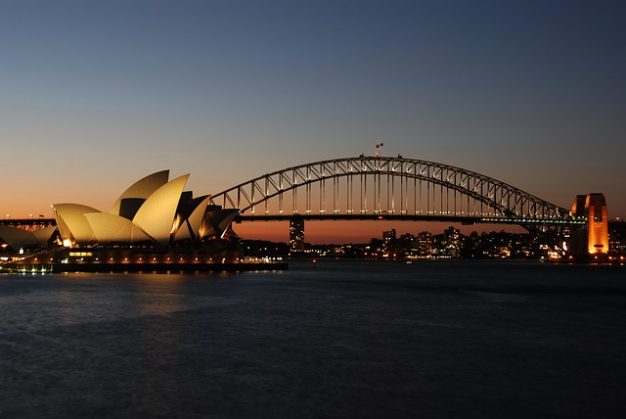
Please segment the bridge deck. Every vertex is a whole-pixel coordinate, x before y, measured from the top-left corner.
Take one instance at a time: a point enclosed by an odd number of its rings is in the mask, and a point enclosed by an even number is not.
[[[303,214],[260,214],[262,215],[242,214],[235,219],[236,222],[253,221],[288,221],[293,219],[314,220],[322,221],[325,220],[367,220],[374,221],[378,220],[399,221],[417,221],[450,222],[466,224],[468,225],[480,223],[508,224],[523,225],[550,225],[573,226],[580,226],[585,224],[587,220],[579,219],[539,218],[527,218],[523,219],[517,218],[493,217],[448,215],[440,214],[391,214],[387,213],[373,214],[362,213],[354,214],[327,213],[323,214],[317,213]]]
[[[258,221],[288,221],[294,219],[300,219],[314,221],[337,221],[341,220],[348,221],[374,221],[378,220],[395,221],[422,221],[462,223],[468,225],[482,223],[528,225],[549,225],[572,226],[581,226],[586,224],[586,219],[532,218],[523,219],[515,218],[449,215],[437,214],[419,214],[361,213],[351,214],[329,213],[307,213],[303,214],[241,214],[235,219],[236,223]],[[31,219],[0,219],[0,225],[8,225],[18,227],[33,227],[37,226],[44,227],[57,225],[55,219],[51,218]]]

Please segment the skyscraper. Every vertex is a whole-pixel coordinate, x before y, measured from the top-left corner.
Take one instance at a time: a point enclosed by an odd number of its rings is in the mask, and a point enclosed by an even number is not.
[[[304,219],[300,218],[293,218],[290,220],[289,235],[289,248],[291,252],[302,252],[304,249]]]

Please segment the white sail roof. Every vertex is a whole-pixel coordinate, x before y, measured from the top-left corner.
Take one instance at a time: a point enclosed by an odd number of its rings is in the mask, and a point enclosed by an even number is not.
[[[54,226],[50,226],[37,230],[33,231],[32,233],[40,245],[45,245],[48,241],[56,229],[56,227]]]
[[[99,212],[98,210],[91,207],[79,204],[65,203],[60,204],[54,204],[53,208],[60,235],[63,240],[69,240],[81,243],[87,243],[93,241],[95,237],[91,228],[84,215],[86,213]]]
[[[136,225],[131,221],[123,217],[106,213],[86,213],[85,217],[94,233],[96,240],[100,243],[109,243],[113,242],[130,243],[151,240],[140,227]]]
[[[125,190],[115,202],[113,206],[109,212],[110,214],[119,215],[121,200],[129,198],[137,198],[146,199],[156,190],[168,182],[169,174],[169,170],[163,170],[149,175],[139,180]]]
[[[182,222],[176,233],[175,238],[177,240],[196,238],[200,238],[200,231],[204,217],[210,197],[206,196],[204,199],[200,200],[187,219]]]
[[[0,225],[0,238],[14,250],[18,250],[21,248],[33,246],[39,244],[38,240],[36,238],[32,232],[20,229],[10,226]]]
[[[160,244],[166,246],[169,242],[179,200],[190,174],[186,174],[175,179],[160,187],[149,196],[137,212],[133,220],[134,223],[143,229],[143,231]]]
[[[168,182],[169,170],[163,170],[147,176],[134,183],[122,193],[109,212],[103,213],[91,207],[79,204],[65,203],[52,205],[61,239],[72,244],[84,244],[129,243],[150,240],[163,246],[168,246],[172,240],[202,240],[213,237],[222,238],[238,213],[237,210],[224,210],[218,206],[209,206],[210,197],[206,196],[193,199],[191,192],[183,192],[190,174],[178,177]],[[33,233],[7,232],[14,243],[29,243],[38,242],[43,245],[50,237],[53,229]]]

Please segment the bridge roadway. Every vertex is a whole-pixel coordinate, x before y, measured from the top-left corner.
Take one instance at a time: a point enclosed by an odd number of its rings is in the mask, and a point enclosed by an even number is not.
[[[325,220],[398,221],[417,221],[448,222],[461,223],[467,225],[482,223],[526,225],[548,225],[571,226],[581,226],[586,224],[586,219],[580,218],[563,219],[561,218],[528,218],[524,219],[516,218],[471,216],[463,216],[448,214],[403,214],[381,213],[358,213],[354,214],[332,213],[306,213],[304,214],[241,214],[235,220],[235,222],[268,221],[289,221],[295,219],[324,221]]]
[[[289,221],[293,219],[300,219],[314,221],[341,221],[421,221],[461,223],[467,225],[483,223],[498,224],[533,225],[578,226],[586,225],[587,219],[582,217],[576,218],[515,218],[455,215],[451,214],[409,214],[375,213],[355,213],[351,214],[339,213],[310,213],[300,214],[241,214],[236,217],[235,222],[282,221]],[[54,218],[30,218],[26,219],[0,219],[0,225],[31,228],[36,227],[40,228],[57,225]]]

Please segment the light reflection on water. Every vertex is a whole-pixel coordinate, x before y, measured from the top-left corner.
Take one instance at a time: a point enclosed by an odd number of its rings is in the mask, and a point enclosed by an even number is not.
[[[214,296],[187,292],[189,283],[195,281],[226,281],[232,274],[222,273],[211,275],[150,274],[94,274],[72,273],[70,274],[24,275],[6,275],[0,277],[0,308],[0,333],[8,333],[17,329],[24,331],[34,331],[47,328],[85,323],[94,323],[146,316],[161,316],[180,311],[218,303]]]
[[[626,397],[626,331],[626,285],[623,267],[553,266],[525,263],[419,263],[411,264],[318,261],[314,270],[310,261],[294,262],[288,271],[235,274],[75,274],[24,276],[0,275],[0,369],[4,386],[0,386],[0,417],[414,417],[417,411],[431,417],[525,417],[552,416],[625,417],[614,413]],[[590,389],[588,382],[602,382],[601,392]]]
[[[0,333],[8,333],[17,329],[31,331],[53,327],[85,323],[93,323],[149,316],[164,316],[172,313],[204,307],[238,304],[249,290],[241,285],[267,281],[286,280],[284,287],[296,285],[301,289],[309,287],[316,282],[359,283],[388,283],[409,281],[412,285],[421,284],[427,288],[440,284],[454,288],[490,286],[497,285],[506,288],[526,287],[536,285],[540,287],[563,285],[568,288],[593,286],[601,281],[612,281],[624,272],[624,267],[544,265],[534,263],[500,264],[451,262],[447,263],[428,263],[407,265],[399,263],[377,263],[357,261],[323,261],[318,262],[314,268],[309,261],[292,262],[291,270],[271,272],[181,274],[89,274],[81,273],[0,275]],[[537,275],[543,280],[540,285],[528,280]],[[309,285],[305,281],[315,281]]]

